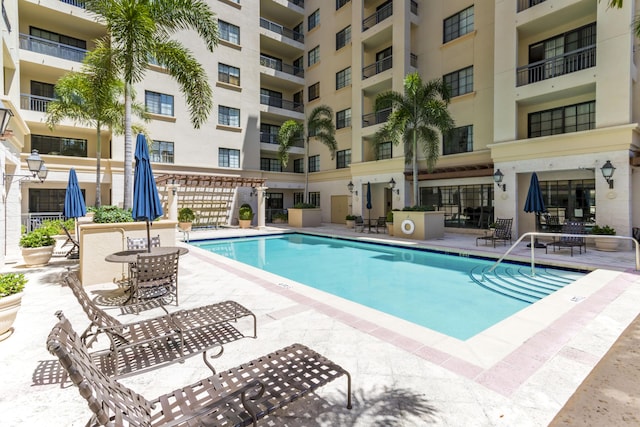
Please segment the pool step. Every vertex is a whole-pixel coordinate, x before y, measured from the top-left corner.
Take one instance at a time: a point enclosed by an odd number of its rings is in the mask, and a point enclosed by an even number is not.
[[[531,276],[531,268],[526,266],[504,267],[500,266],[493,271],[489,273],[490,267],[476,267],[471,271],[470,276],[475,283],[485,288],[512,298],[531,303],[533,303],[545,297],[571,283],[582,275],[569,272],[559,274],[557,270],[550,271],[543,267],[537,267],[535,276]]]

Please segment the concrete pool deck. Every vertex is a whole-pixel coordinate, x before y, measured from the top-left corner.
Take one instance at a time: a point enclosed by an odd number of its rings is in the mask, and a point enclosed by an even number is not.
[[[464,343],[359,306],[196,248],[180,260],[180,309],[228,299],[237,300],[258,315],[258,338],[229,344],[214,365],[221,368],[230,367],[294,342],[305,344],[345,367],[353,375],[354,409],[344,409],[344,382],[337,381],[272,416],[270,425],[266,420],[261,425],[294,426],[361,426],[384,425],[420,426],[428,424],[450,426],[546,426],[550,422],[623,331],[639,314],[640,278],[634,270],[635,260],[632,251],[602,253],[589,248],[586,254],[569,256],[569,250],[544,255],[544,249],[534,249],[537,261],[601,269]],[[69,289],[60,286],[60,278],[74,262],[58,259],[45,268],[31,269],[12,268],[27,273],[30,279],[15,326],[15,334],[0,343],[0,377],[3,383],[0,393],[0,424],[9,426],[28,425],[84,425],[91,414],[75,387],[61,388],[53,357],[45,350],[45,339],[55,321],[53,313],[61,308],[77,329],[85,329],[87,320]],[[149,399],[209,375],[209,370],[197,357],[156,371],[121,380]],[[348,236],[365,240],[392,239],[396,242],[495,257],[504,252],[507,247],[475,246],[475,236],[449,233],[442,240],[414,242],[379,234],[355,233],[334,224],[303,231]],[[191,232],[191,240],[258,234],[264,231],[227,229]],[[528,259],[529,250],[523,242],[514,252],[516,259]],[[115,287],[110,283],[86,287],[90,293]],[[139,316],[158,316],[158,309]],[[137,317],[118,315],[122,322]],[[267,232],[282,231],[271,226]]]

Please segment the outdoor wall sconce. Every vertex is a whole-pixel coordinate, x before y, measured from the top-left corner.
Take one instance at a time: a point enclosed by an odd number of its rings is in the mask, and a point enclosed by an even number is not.
[[[3,174],[4,180],[11,177],[21,177],[20,181],[29,178],[38,178],[41,183],[44,182],[48,174],[48,171],[43,161],[39,155],[38,150],[33,149],[31,154],[26,160],[29,170],[32,174]]]
[[[357,190],[354,191],[354,184],[350,181],[347,186],[348,189],[350,193],[354,194],[354,192],[356,197],[358,194]]]
[[[255,187],[252,187],[250,194],[250,197],[253,197],[257,195],[257,191]]]
[[[610,160],[607,160],[605,164],[600,169],[604,178],[609,185],[609,188],[612,189],[614,188],[614,181],[612,177],[616,168],[611,164]]]
[[[388,184],[388,188],[390,189],[392,193],[394,193],[398,195],[400,194],[400,190],[399,189],[395,189],[396,183],[394,179],[392,177]]]
[[[0,102],[0,116],[0,138],[4,138],[9,122],[12,116],[14,115],[11,109],[4,107],[4,105]]]
[[[498,187],[502,189],[503,192],[507,191],[506,190],[506,184],[502,183],[504,175],[500,170],[501,169],[497,169],[493,176],[494,181]]]

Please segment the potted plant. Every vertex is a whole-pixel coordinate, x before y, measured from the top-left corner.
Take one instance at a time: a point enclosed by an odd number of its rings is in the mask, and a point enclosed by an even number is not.
[[[178,210],[178,226],[181,230],[187,232],[192,230],[192,224],[195,219],[195,215],[192,209],[185,207]]]
[[[392,211],[388,211],[386,215],[386,223],[388,234],[389,236],[393,236],[393,213]]]
[[[272,219],[273,223],[278,223],[282,224],[287,222],[287,214],[283,212],[277,212],[273,214]]]
[[[8,337],[12,330],[12,326],[15,320],[19,308],[21,304],[21,300],[23,295],[23,290],[27,280],[23,273],[8,273],[0,275],[0,341]]]
[[[21,236],[19,244],[22,251],[22,257],[27,267],[45,265],[51,260],[55,243],[55,239],[52,238],[47,229],[39,228]]]
[[[595,243],[596,249],[602,251],[616,251],[618,246],[618,239],[600,238],[595,238]],[[616,231],[611,227],[607,225],[602,226],[594,225],[591,230],[591,234],[605,236],[611,236],[616,235]]]
[[[288,222],[291,227],[299,228],[306,227],[316,227],[321,225],[322,220],[321,213],[321,209],[310,203],[305,203],[301,202],[295,204],[293,207],[288,209]]]
[[[253,217],[253,213],[252,209],[250,205],[246,203],[240,206],[239,213],[239,224],[241,229],[250,228]]]
[[[346,215],[346,219],[345,217],[346,223],[346,227],[350,229],[355,227],[355,221],[356,217],[353,215]]]
[[[45,229],[51,237],[53,237],[56,243],[55,244],[54,255],[64,255],[68,252],[68,248],[63,247],[67,244],[68,238],[62,227],[66,228],[71,235],[75,234],[75,222],[73,218],[65,220],[60,219],[48,220],[43,221],[39,229]]]

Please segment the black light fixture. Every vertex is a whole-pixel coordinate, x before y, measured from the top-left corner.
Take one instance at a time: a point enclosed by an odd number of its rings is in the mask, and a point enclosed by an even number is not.
[[[605,164],[600,169],[604,178],[609,185],[609,188],[612,189],[614,188],[614,181],[612,178],[616,168],[611,164],[610,160],[607,160]]]
[[[354,191],[354,185],[351,180],[350,182],[349,180],[349,184],[348,182],[347,187],[350,193],[355,193],[355,196],[359,195],[358,194],[357,190]]]
[[[493,176],[494,181],[498,187],[502,189],[503,192],[506,191],[506,184],[501,183],[503,182],[504,174],[499,170],[501,169],[497,169]]]
[[[250,193],[250,197],[256,196],[257,194],[257,189],[254,187],[253,186]]]
[[[396,183],[392,176],[392,178],[388,183],[388,188],[394,193],[398,195],[400,194],[400,190],[399,189],[395,189]]]
[[[46,168],[45,163],[39,155],[38,150],[34,149],[26,160],[29,170],[32,174],[4,174],[3,172],[3,177],[5,180],[10,177],[21,177],[21,180],[28,178],[38,178],[40,182],[44,182],[47,177],[48,173],[48,169]]]
[[[4,135],[7,129],[10,120],[13,115],[14,115],[11,109],[4,107],[4,106],[0,101],[0,135]]]

